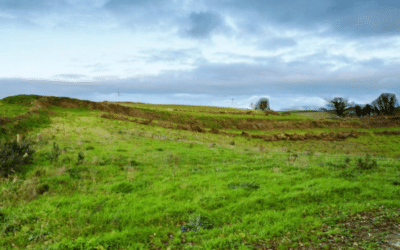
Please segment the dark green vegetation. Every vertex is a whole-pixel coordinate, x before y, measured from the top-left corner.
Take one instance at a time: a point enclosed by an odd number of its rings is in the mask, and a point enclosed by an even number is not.
[[[0,249],[303,249],[396,249],[400,207],[400,149],[398,127],[378,127],[352,128],[367,134],[340,140],[287,140],[267,141],[257,138],[197,132],[190,130],[167,129],[161,126],[168,118],[179,124],[174,115],[180,115],[182,122],[204,122],[206,128],[219,127],[220,132],[239,134],[312,133],[348,131],[347,127],[330,127],[329,123],[321,127],[305,128],[307,124],[290,127],[290,123],[312,123],[317,119],[328,120],[333,123],[335,116],[326,112],[292,112],[286,116],[265,115],[261,110],[245,115],[242,110],[223,108],[125,103],[126,107],[138,108],[138,122],[106,118],[102,114],[117,111],[110,106],[108,112],[81,107],[82,102],[77,100],[37,109],[32,102],[41,98],[34,96],[16,96],[0,100],[0,115],[9,119],[0,117],[1,140],[0,157],[2,175],[0,182]],[[237,129],[224,125],[231,118],[240,121],[246,119],[270,124],[286,122],[289,129]],[[17,133],[26,137],[20,143],[15,142]],[[147,123],[146,114],[155,121]],[[117,114],[126,118],[133,119],[127,115]]]
[[[380,114],[387,115],[393,115],[400,112],[400,107],[395,94],[386,93],[382,93],[380,96],[371,103],[373,105],[367,104],[364,106],[359,105],[349,104],[347,99],[342,99],[344,98],[337,97],[332,100],[328,101],[329,102],[328,107],[329,105],[337,115],[341,117],[346,116],[347,111],[351,110],[352,115],[359,117],[366,116],[370,116],[371,114],[382,115]],[[320,108],[320,110],[327,110],[324,108]]]

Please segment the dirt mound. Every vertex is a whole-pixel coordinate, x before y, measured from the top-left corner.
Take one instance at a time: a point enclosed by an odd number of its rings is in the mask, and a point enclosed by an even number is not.
[[[118,102],[123,104],[125,103],[126,104],[144,104],[146,103],[138,102]],[[105,101],[106,103],[108,102],[106,101]]]
[[[134,122],[137,123],[147,125],[151,124],[154,121],[151,119],[145,120],[133,119],[129,119],[125,117],[120,116],[116,116],[113,114],[108,114],[104,113],[100,115],[99,116],[99,117],[109,119],[124,121]]]
[[[36,101],[35,100],[32,104],[34,105],[30,108],[33,109],[37,109],[35,110],[42,108],[46,109],[47,108],[50,106],[49,101],[48,103],[47,98],[43,98],[45,99],[40,99]]]
[[[219,132],[219,130],[214,128],[208,131],[202,127],[198,125],[183,125],[179,124],[174,126],[165,122],[158,122],[158,126],[170,129],[184,130],[196,132],[205,133],[221,134],[231,136],[231,137],[244,136],[248,138],[258,138],[262,139],[266,141],[278,141],[283,140],[296,141],[301,140],[299,141],[311,140],[309,139],[331,141],[344,140],[350,137],[354,138],[358,138],[359,135],[364,135],[370,133],[364,132],[353,131],[349,132],[335,132],[315,134],[308,133],[301,135],[295,133],[293,134],[282,133],[271,135],[253,135],[249,133],[243,131],[240,135],[231,133],[223,132]],[[143,122],[137,121],[137,119],[133,120],[129,119],[125,117],[118,117],[113,115],[103,114],[100,117],[124,121],[137,122],[142,124],[146,124]]]
[[[220,111],[204,110],[201,110],[197,111],[192,111],[194,112],[198,112],[214,114],[224,114],[241,115],[256,115],[254,114],[256,113],[251,110],[246,111],[242,112],[234,112]],[[177,109],[174,111],[180,111],[189,112],[191,111],[185,110]]]
[[[265,114],[265,115],[269,116],[267,115],[275,115],[279,116],[280,114],[272,110],[269,110],[264,112]]]
[[[365,132],[352,131],[350,132],[336,132],[338,133],[333,132],[327,133],[313,134],[307,133],[303,135],[296,134],[296,133],[292,134],[288,134],[286,133],[283,135],[277,134],[273,135],[257,136],[252,136],[255,137],[260,138],[265,140],[266,141],[277,141],[282,140],[297,141],[314,140],[335,141],[341,141],[346,139],[350,137],[354,138],[358,138],[359,134],[364,135],[369,133]]]
[[[375,115],[371,117],[365,117],[347,118],[341,119],[344,120],[355,120],[360,121],[363,125],[364,126],[368,128],[385,127],[390,127],[399,126],[400,124],[400,114],[395,114],[397,115],[389,116],[381,115],[379,116]]]
[[[52,106],[52,105],[64,108],[75,108],[86,107],[91,103],[93,103],[91,101],[75,99],[74,98],[62,97],[55,97],[51,96],[36,101],[39,105],[43,105],[47,107]]]
[[[212,128],[210,131],[210,133],[218,134],[219,132],[219,130],[215,128]]]
[[[374,134],[381,135],[399,135],[400,133],[400,131],[381,131],[379,132],[374,132]]]
[[[38,100],[34,105],[41,106],[46,108],[52,105],[64,108],[86,108],[98,110],[115,114],[119,114],[137,117],[148,119],[156,119],[162,116],[156,112],[145,112],[141,110],[131,107],[127,107],[117,104],[110,103],[106,102],[95,102],[84,100],[75,99],[66,97],[48,97],[43,99]]]

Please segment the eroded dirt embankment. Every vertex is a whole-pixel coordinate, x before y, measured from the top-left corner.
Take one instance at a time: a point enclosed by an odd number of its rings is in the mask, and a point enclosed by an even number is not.
[[[361,134],[367,134],[369,133],[356,131],[346,132],[335,132],[316,134],[307,133],[304,135],[279,133],[279,130],[302,129],[325,128],[376,128],[400,126],[400,115],[395,116],[381,116],[345,119],[341,119],[336,121],[320,119],[311,121],[284,121],[257,119],[238,119],[232,118],[218,119],[214,119],[213,123],[221,129],[228,129],[247,130],[251,129],[265,131],[277,131],[279,134],[269,135],[254,135],[244,132],[240,135],[250,138],[260,138],[267,141],[290,140],[307,140],[311,139],[330,140],[343,140],[349,137],[357,138]],[[37,113],[39,109],[46,109],[52,105],[64,108],[79,108],[84,107],[109,113],[100,114],[100,117],[110,119],[134,122],[147,125],[152,124],[170,129],[184,130],[205,133],[223,134],[234,137],[239,135],[220,131],[214,128],[206,128],[205,123],[195,116],[170,114],[166,116],[156,111],[143,111],[139,109],[106,102],[94,102],[63,97],[45,97],[34,102],[28,113],[12,118],[0,118],[0,126],[10,122],[17,122],[31,113]],[[233,113],[231,114],[245,114],[252,115],[252,111]],[[130,119],[126,117],[117,115],[123,115],[142,119]],[[280,115],[270,110],[269,115]],[[359,123],[351,122],[358,119]],[[52,115],[56,115],[55,113],[47,112]]]
[[[242,136],[249,138],[258,138],[262,139],[266,141],[273,141],[286,140],[295,141],[299,140],[303,141],[311,139],[323,140],[330,141],[343,140],[349,137],[357,138],[361,134],[369,134],[366,132],[359,132],[355,131],[347,132],[335,132],[315,134],[308,133],[301,135],[294,133],[295,134],[280,133],[272,135],[253,135],[249,133],[243,132],[239,135],[237,134],[224,132],[214,128],[208,130],[196,124],[189,124],[191,125],[183,124],[173,125],[172,122],[159,121],[156,125],[169,129],[184,130],[196,132],[205,133],[221,134],[233,137]],[[109,119],[118,120],[124,121],[135,122],[148,125],[153,124],[152,120],[144,121],[139,121],[136,119],[131,119],[121,116],[116,116],[112,114],[101,114],[100,117]]]

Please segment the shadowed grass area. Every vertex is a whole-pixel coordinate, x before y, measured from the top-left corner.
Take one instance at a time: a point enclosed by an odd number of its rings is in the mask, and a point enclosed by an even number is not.
[[[212,108],[192,107],[207,119],[213,120],[222,127],[219,133],[196,132],[192,130],[172,129],[160,126],[177,114],[182,115],[182,123],[192,121],[198,125],[196,118],[179,111],[160,111],[148,105],[148,110],[133,111],[135,115],[117,113],[123,108],[97,104],[100,110],[74,105],[73,101],[63,100],[58,107],[49,105],[23,117],[14,125],[14,120],[3,126],[2,142],[13,141],[17,133],[25,134],[24,145],[31,145],[31,161],[0,181],[0,248],[7,249],[224,249],[354,249],[396,249],[400,184],[398,135],[394,133],[374,133],[382,131],[398,131],[397,127],[347,128],[328,123],[324,128],[306,128],[306,124],[295,129],[289,124],[287,130],[267,129],[242,130],[225,127],[218,114],[201,112]],[[368,133],[339,140],[287,140],[267,141],[260,138],[229,135],[246,131],[253,135],[323,133],[343,133],[350,130]],[[128,118],[134,122],[101,115],[105,113]],[[8,110],[19,104],[4,104],[3,109]],[[238,118],[236,114],[227,114],[223,119]],[[266,116],[260,113],[258,119],[263,120]],[[206,123],[203,129],[210,130]],[[39,140],[37,133],[44,135]]]

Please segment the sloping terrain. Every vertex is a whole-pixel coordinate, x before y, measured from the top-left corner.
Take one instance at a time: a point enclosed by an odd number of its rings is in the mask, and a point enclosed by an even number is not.
[[[35,150],[33,163],[6,179],[0,179],[0,248],[9,249],[241,249],[398,249],[400,213],[398,196],[400,192],[398,115],[389,117],[338,118],[328,112],[274,112],[246,111],[234,109],[175,105],[155,105],[136,103],[93,102],[69,98],[23,95],[0,100],[0,132],[2,138],[15,139],[16,134],[24,134],[33,144]]]
[[[290,140],[303,140],[314,139],[331,141],[338,140],[342,140],[351,137],[356,138],[361,134],[368,134],[365,132],[359,132],[355,131],[347,132],[335,132],[315,134],[306,133],[302,135],[296,134],[281,133],[282,130],[322,128],[350,128],[355,129],[359,128],[368,129],[375,128],[396,127],[400,125],[400,115],[392,116],[381,116],[354,118],[345,118],[337,120],[322,119],[298,120],[281,120],[267,119],[259,117],[257,118],[237,119],[233,117],[227,117],[223,119],[212,118],[212,116],[208,119],[214,126],[209,128],[206,123],[195,116],[187,115],[167,114],[155,111],[143,111],[137,108],[124,106],[124,105],[105,102],[100,103],[63,97],[47,97],[45,98],[37,98],[36,101],[30,102],[32,106],[28,113],[36,112],[41,108],[46,109],[50,106],[56,106],[68,109],[73,108],[87,108],[107,112],[101,115],[102,118],[134,122],[147,125],[152,124],[170,129],[191,131],[203,133],[223,134],[234,137],[239,135],[225,132],[219,131],[224,129],[247,130],[270,131],[276,131],[277,133],[273,135],[252,135],[251,133],[243,131],[240,135],[245,136],[249,138],[260,138],[267,141]],[[252,116],[252,111],[241,112],[209,111],[202,112],[214,114],[247,115]],[[26,116],[22,115],[13,119],[4,117],[0,118],[0,126],[23,119]],[[280,116],[279,113],[271,111],[269,115],[276,116]],[[283,118],[292,115],[287,112],[283,112]],[[131,119],[127,117],[141,118],[139,119]]]

